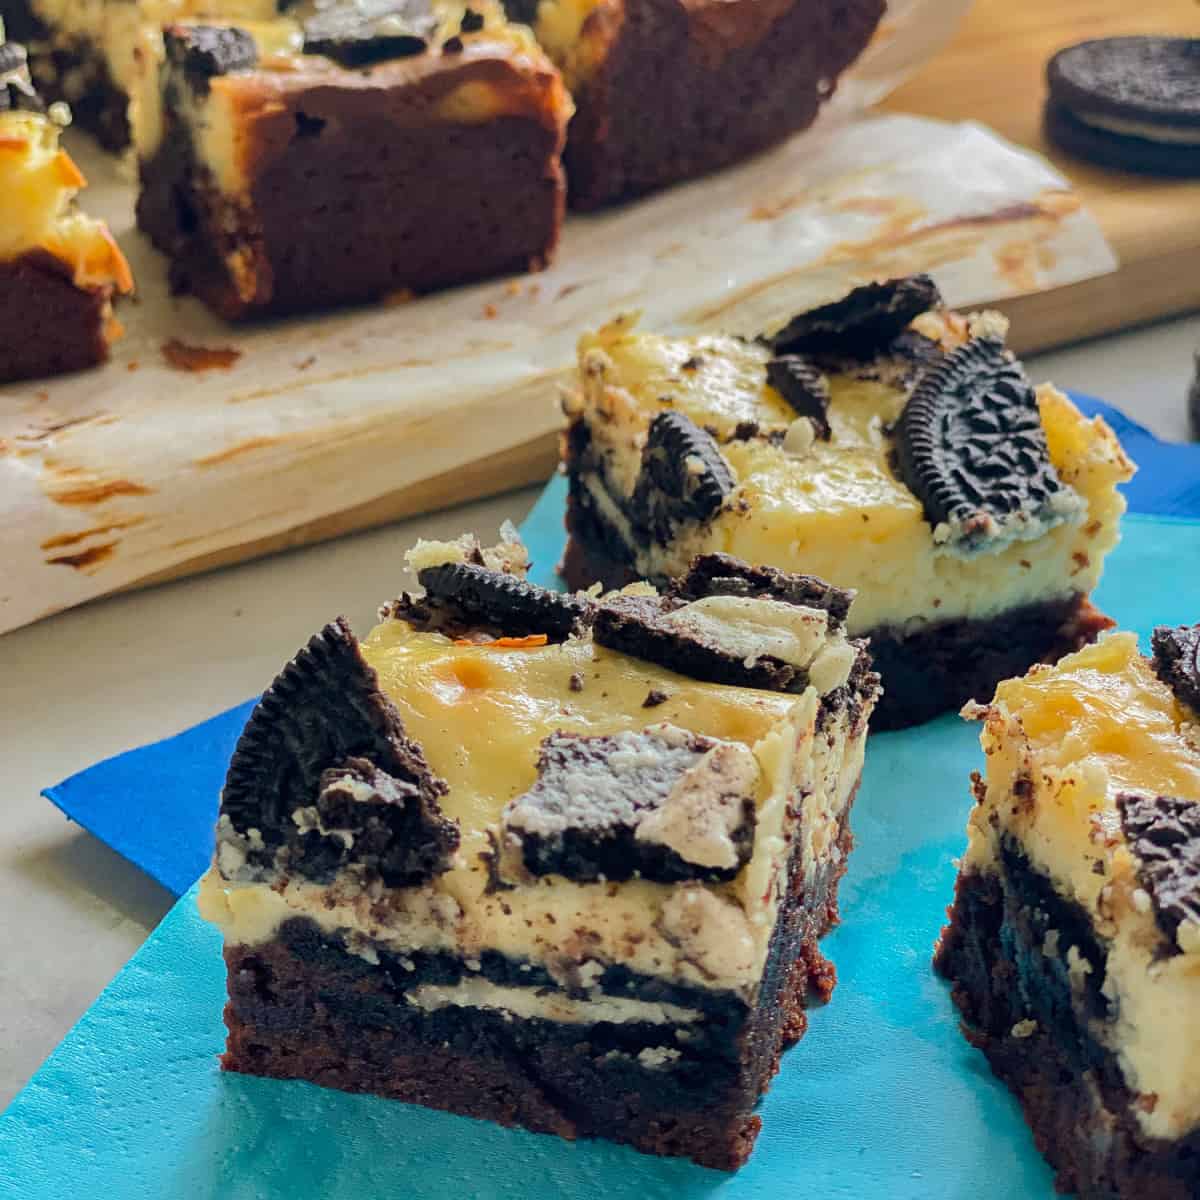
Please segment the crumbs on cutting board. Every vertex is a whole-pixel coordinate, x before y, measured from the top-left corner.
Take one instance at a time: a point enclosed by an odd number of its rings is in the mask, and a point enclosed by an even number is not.
[[[161,348],[164,359],[173,369],[190,372],[200,372],[212,369],[230,369],[243,353],[239,350],[231,347],[205,347],[189,345],[174,337],[163,343]]]

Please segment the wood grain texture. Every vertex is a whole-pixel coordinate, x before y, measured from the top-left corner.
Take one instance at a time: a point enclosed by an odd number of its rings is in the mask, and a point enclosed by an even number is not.
[[[883,107],[890,111],[981,122],[1012,141],[1043,153],[1070,179],[1087,208],[1099,222],[1122,267],[1115,275],[996,304],[1014,320],[1013,344],[1025,354],[1200,308],[1200,181],[1160,180],[1082,162],[1048,143],[1041,130],[1045,64],[1056,51],[1075,42],[1096,37],[1146,33],[1200,36],[1200,7],[1192,0],[1148,0],[1134,5],[1125,0],[978,0],[955,39],[929,66],[890,97]]]

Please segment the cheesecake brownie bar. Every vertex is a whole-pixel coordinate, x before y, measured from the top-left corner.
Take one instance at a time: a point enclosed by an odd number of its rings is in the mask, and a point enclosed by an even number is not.
[[[508,26],[497,12],[448,4],[420,10],[416,5],[375,18],[347,5],[321,10],[298,26],[303,53],[280,53],[290,21],[255,27],[180,25],[167,27],[155,87],[139,106],[139,225],[170,258],[173,287],[195,293],[220,315],[232,320],[372,301],[397,293],[420,292],[544,265],[558,243],[565,193],[560,156],[571,106],[557,73],[523,28]]]
[[[694,177],[745,158],[809,126],[835,90],[840,75],[864,50],[884,14],[882,0],[541,0],[505,0],[509,13],[532,22],[538,39],[561,69],[578,108],[570,129],[566,155],[572,205],[589,209]]]
[[[876,728],[909,725],[992,693],[997,681],[1075,648],[1108,624],[1087,601],[1115,541],[1124,502],[1116,488],[1133,470],[1107,425],[1084,419],[1070,400],[1049,386],[1035,389],[1004,344],[1005,322],[994,313],[963,317],[944,310],[932,280],[917,277],[861,287],[842,299],[798,316],[773,335],[752,342],[730,337],[667,338],[638,332],[625,318],[581,339],[578,389],[568,398],[564,458],[569,481],[565,578],[576,589],[600,580],[608,588],[644,578],[659,586],[684,571],[694,555],[718,551],[788,571],[798,565],[860,594],[849,620],[852,634],[868,637],[885,689]]]
[[[113,296],[133,289],[128,265],[104,223],[83,214],[75,205],[75,196],[87,182],[59,142],[61,126],[70,116],[60,105],[47,112],[31,84],[23,46],[6,40],[0,23],[0,383],[60,373],[92,366],[108,358],[110,342],[120,333],[112,312]]]
[[[361,644],[341,619],[320,632],[269,687],[238,743],[222,796],[214,866],[202,884],[201,911],[224,929],[229,988],[226,1069],[363,1091],[569,1138],[600,1137],[730,1170],[746,1160],[761,1123],[754,1109],[787,1048],[805,1031],[805,998],[827,998],[835,977],[817,942],[837,919],[837,889],[851,846],[849,817],[878,686],[865,646],[845,633],[852,596],[816,580],[709,555],[662,595],[643,585],[601,598],[553,593],[524,581],[524,549],[514,539],[488,552],[470,539],[419,546],[411,555],[425,594],[400,596]]]
[[[936,966],[950,981],[966,1035],[1018,1098],[1038,1145],[1056,1171],[1058,1188],[1097,1200],[1191,1200],[1200,1193],[1200,771],[1200,626],[1155,630],[1152,661],[1141,657],[1133,634],[1115,634],[1061,661],[1000,685],[992,702],[968,713],[982,720],[987,774],[973,776],[976,801],[950,919],[937,950]]]

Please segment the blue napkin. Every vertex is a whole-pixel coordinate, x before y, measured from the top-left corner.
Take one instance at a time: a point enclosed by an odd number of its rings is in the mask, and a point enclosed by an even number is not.
[[[841,894],[844,922],[825,944],[840,976],[832,1005],[811,1013],[810,1032],[788,1056],[761,1108],[765,1128],[750,1164],[734,1177],[600,1143],[569,1143],[378,1099],[220,1073],[215,1062],[223,1042],[224,977],[219,934],[201,921],[188,892],[0,1118],[0,1200],[55,1200],[101,1193],[109,1200],[373,1200],[378,1197],[606,1200],[776,1200],[811,1193],[867,1200],[1019,1200],[1052,1196],[1051,1174],[1037,1153],[1014,1102],[961,1037],[950,1001],[928,964],[950,895],[970,801],[966,780],[980,759],[976,730],[951,716],[921,728],[873,737],[854,818],[857,844]],[[54,803],[167,885],[182,893],[207,864],[216,799],[228,757],[250,706],[243,705],[174,739],[104,762],[49,791]],[[1200,523],[1181,518],[1199,515],[1200,449],[1162,446],[1138,427],[1105,409],[1144,471],[1129,497],[1134,508],[1096,599],[1103,608],[1146,639],[1154,624],[1190,621],[1200,586]],[[556,479],[539,501],[523,529],[545,582],[561,550],[563,487]]]
[[[859,1200],[1052,1200],[1052,1182],[1012,1099],[961,1036],[946,990],[929,969],[931,951],[949,901],[969,807],[968,775],[981,761],[976,728],[948,716],[919,729],[873,736],[853,820],[857,844],[841,893],[842,924],[824,945],[840,976],[831,1005],[810,1013],[810,1031],[785,1061],[761,1107],[765,1127],[750,1163],[734,1177],[600,1143],[570,1143],[369,1097],[220,1073],[216,1064],[223,1040],[224,977],[219,934],[200,920],[187,893],[0,1119],[0,1200],[65,1200],[101,1194],[107,1200],[406,1200],[560,1198],[567,1200],[780,1200],[812,1194]],[[1200,588],[1200,523],[1146,515],[1131,517],[1098,597],[1105,610],[1146,638],[1155,623],[1189,620]],[[205,755],[195,735],[176,763],[175,785],[183,788]],[[561,508],[554,508],[554,528],[528,527],[535,548],[558,536]],[[166,747],[157,747],[161,782],[169,775]],[[207,842],[189,860],[197,869],[207,857]],[[214,786],[222,767],[204,763]],[[212,794],[188,801],[211,806]]]
[[[253,701],[221,714],[173,738],[109,759],[45,790],[44,794],[69,817],[148,873],[178,897],[208,866],[219,793],[228,761]],[[1200,446],[1164,443],[1115,409],[1084,397],[1075,398],[1089,414],[1101,414],[1111,423],[1140,470],[1126,490],[1132,512],[1200,518]],[[554,586],[553,570],[562,552],[565,481],[557,476],[546,488],[522,529],[535,561],[534,579]]]

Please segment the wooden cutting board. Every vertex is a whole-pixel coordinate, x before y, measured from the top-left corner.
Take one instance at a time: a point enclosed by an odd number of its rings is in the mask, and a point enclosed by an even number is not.
[[[1094,166],[1061,153],[1044,138],[1041,127],[1045,64],[1055,51],[1081,40],[1123,34],[1182,34],[1200,38],[1200,4],[1191,0],[1019,0],[977,0],[955,39],[937,58],[885,102],[886,109],[954,120],[978,120],[1008,139],[1047,155],[1071,181],[1107,236],[1121,263],[1117,273],[998,305],[1014,320],[1014,341],[1027,353],[1200,308],[1200,181],[1167,181]]]

